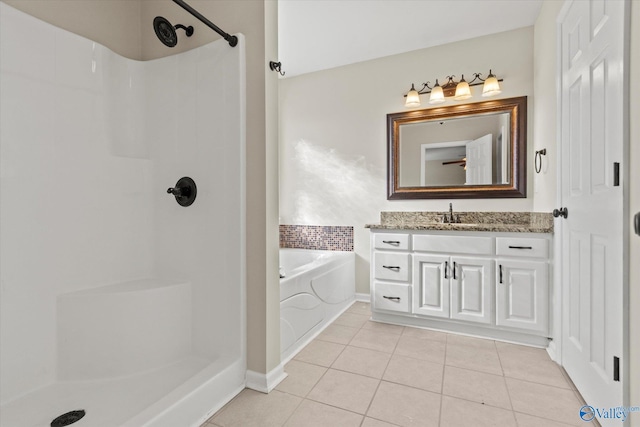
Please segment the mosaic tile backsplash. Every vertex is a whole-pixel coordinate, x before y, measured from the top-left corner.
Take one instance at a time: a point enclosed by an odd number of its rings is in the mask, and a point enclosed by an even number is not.
[[[324,226],[302,225],[279,225],[280,248],[291,248],[320,250],[343,251],[354,251],[354,228],[351,226]]]

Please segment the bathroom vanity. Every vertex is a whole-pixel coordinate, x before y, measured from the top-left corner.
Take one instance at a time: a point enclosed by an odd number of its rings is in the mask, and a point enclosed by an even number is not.
[[[366,225],[371,231],[371,295],[372,319],[383,322],[430,328],[534,345],[547,346],[550,335],[551,259],[553,223],[551,214],[531,213],[461,213],[462,223],[442,223],[444,213],[428,212],[382,212],[380,224]]]

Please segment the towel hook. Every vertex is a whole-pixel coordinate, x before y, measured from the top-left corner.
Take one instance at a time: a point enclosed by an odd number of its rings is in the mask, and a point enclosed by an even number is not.
[[[281,70],[282,63],[281,65],[281,62],[270,61],[269,64],[270,69],[277,72],[282,76],[286,75],[284,74],[286,73]]]

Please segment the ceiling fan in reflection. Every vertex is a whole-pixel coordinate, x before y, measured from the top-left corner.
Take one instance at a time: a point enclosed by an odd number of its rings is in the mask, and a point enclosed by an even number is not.
[[[443,162],[442,165],[459,164],[460,166],[465,168],[466,171],[466,157],[465,157],[460,160],[456,160],[452,161]]]

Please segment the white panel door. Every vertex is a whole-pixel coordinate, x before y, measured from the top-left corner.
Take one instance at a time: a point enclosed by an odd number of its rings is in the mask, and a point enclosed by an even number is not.
[[[478,259],[462,257],[453,257],[451,265],[451,318],[456,319],[480,323],[489,324],[492,322],[492,300],[493,276],[492,271],[493,261],[486,259]]]
[[[562,364],[589,405],[596,407],[614,407],[623,405],[621,381],[614,381],[614,357],[622,357],[623,347],[623,229],[623,184],[614,186],[614,161],[625,167],[623,133],[624,102],[623,91],[625,10],[629,5],[624,1],[591,0],[567,2],[560,18],[561,60],[561,204],[568,209],[568,217],[555,223],[561,227],[563,312]],[[609,425],[606,419],[598,419],[604,425]],[[612,425],[620,425],[620,420],[615,420]]]
[[[487,134],[466,144],[466,185],[480,185],[485,184],[490,185],[492,181],[493,137],[492,134]]]
[[[413,260],[414,273],[413,290],[413,313],[440,317],[449,318],[450,314],[450,273],[449,262],[450,258],[446,256],[430,255],[414,255]]]
[[[548,266],[546,262],[538,261],[504,260],[498,260],[498,269],[496,289],[496,325],[510,327],[536,332],[543,336],[548,336],[549,314],[549,280]]]

